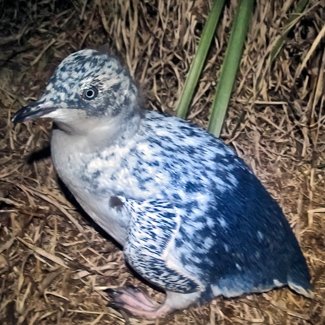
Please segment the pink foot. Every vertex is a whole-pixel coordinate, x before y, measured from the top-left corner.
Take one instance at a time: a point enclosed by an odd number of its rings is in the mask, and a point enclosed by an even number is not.
[[[150,319],[154,319],[159,318],[164,316],[171,311],[171,308],[165,305],[161,305],[156,302],[150,298],[141,290],[137,288],[132,286],[116,289],[110,289],[106,290],[106,291],[112,300],[111,307],[124,310],[133,316]]]

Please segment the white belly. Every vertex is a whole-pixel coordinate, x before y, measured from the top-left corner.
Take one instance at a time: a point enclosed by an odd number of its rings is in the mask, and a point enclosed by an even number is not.
[[[112,208],[109,205],[111,194],[108,189],[106,192],[96,192],[92,186],[91,180],[83,178],[83,160],[86,155],[78,147],[78,143],[60,130],[53,130],[51,145],[52,158],[54,166],[60,178],[74,196],[78,202],[89,216],[112,237],[123,246],[126,240],[129,217],[125,210]]]

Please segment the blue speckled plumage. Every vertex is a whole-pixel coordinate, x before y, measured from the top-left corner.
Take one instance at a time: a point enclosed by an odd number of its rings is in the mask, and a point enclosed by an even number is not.
[[[207,301],[218,295],[232,297],[246,293],[267,291],[273,288],[288,285],[294,290],[307,296],[311,294],[310,280],[307,266],[296,239],[280,208],[245,164],[228,146],[205,131],[178,118],[149,111],[142,111],[137,100],[137,88],[126,70],[114,56],[92,50],[82,50],[67,57],[57,68],[40,100],[18,112],[13,119],[18,122],[37,117],[51,117],[55,122],[51,142],[53,162],[59,175],[88,214],[104,229],[123,246],[126,259],[133,269],[146,279],[167,292],[167,297],[163,306],[152,303],[137,291],[121,290],[114,295],[115,302],[135,315],[146,317],[159,317],[175,309],[185,308],[190,304]],[[129,301],[131,296],[135,299],[133,305]]]

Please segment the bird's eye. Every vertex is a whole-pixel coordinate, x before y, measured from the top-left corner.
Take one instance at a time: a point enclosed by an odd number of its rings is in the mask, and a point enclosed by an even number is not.
[[[83,98],[87,100],[91,100],[97,97],[98,93],[98,89],[96,87],[92,86],[91,87],[84,90],[82,96]]]

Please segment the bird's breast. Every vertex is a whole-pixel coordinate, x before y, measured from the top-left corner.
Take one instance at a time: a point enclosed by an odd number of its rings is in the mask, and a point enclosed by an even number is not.
[[[52,159],[56,170],[60,177],[72,192],[78,191],[100,196],[119,195],[143,200],[153,196],[158,196],[161,191],[157,183],[168,181],[167,175],[161,175],[162,173],[158,166],[150,166],[141,155],[136,149],[136,143],[132,140],[122,145],[118,144],[100,148],[85,147],[81,140],[72,137],[59,130],[53,130],[51,142]]]
[[[129,220],[128,214],[121,208],[116,209],[110,205],[110,198],[115,195],[113,181],[110,176],[109,169],[109,163],[113,166],[112,162],[107,162],[107,166],[96,164],[96,168],[92,169],[88,167],[96,160],[96,153],[85,152],[79,147],[77,143],[61,132],[54,130],[51,141],[51,148],[53,164],[59,176],[82,207],[93,220],[123,246],[126,239]]]

